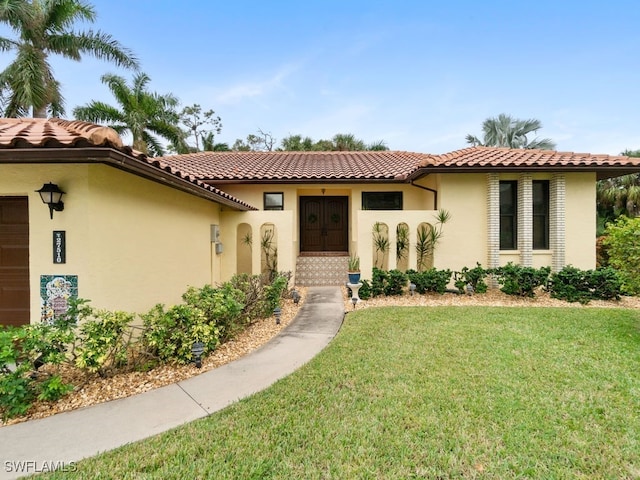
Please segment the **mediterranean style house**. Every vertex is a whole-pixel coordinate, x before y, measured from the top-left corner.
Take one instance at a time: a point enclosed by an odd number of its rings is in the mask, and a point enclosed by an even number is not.
[[[48,318],[65,309],[69,297],[87,298],[97,307],[143,313],[157,303],[178,303],[187,287],[222,282],[239,273],[259,274],[268,265],[291,273],[297,285],[330,284],[345,285],[348,255],[359,255],[364,278],[370,278],[372,267],[414,269],[424,260],[416,247],[425,232],[438,228],[442,233],[427,265],[456,270],[479,263],[488,268],[512,262],[529,266],[550,266],[556,271],[569,264],[584,269],[595,268],[595,186],[598,179],[640,171],[640,159],[628,157],[482,147],[468,148],[442,155],[392,151],[363,152],[203,152],[152,159],[124,145],[114,130],[96,124],[55,119],[0,119],[0,325],[19,325]],[[449,213],[449,221],[439,225],[438,215],[443,209]]]

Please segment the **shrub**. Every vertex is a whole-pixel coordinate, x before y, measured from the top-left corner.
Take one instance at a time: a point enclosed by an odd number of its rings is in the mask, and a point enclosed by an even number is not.
[[[141,316],[143,320],[144,328],[142,336],[144,345],[147,352],[166,362],[176,362],[182,364],[189,363],[192,359],[191,349],[194,342],[200,341],[204,344],[205,354],[215,349],[219,342],[219,328],[214,324],[208,323],[204,313],[198,308],[191,305],[177,305],[165,310],[163,305],[158,304],[149,312]]]
[[[388,272],[385,271],[374,266],[372,271],[371,292],[371,296],[374,297],[379,296],[384,294],[386,285],[389,277]]]
[[[621,292],[621,281],[618,274],[614,269],[609,267],[592,270],[583,271],[572,266],[566,266],[562,270],[551,275],[549,283],[549,288],[552,297],[572,302],[588,303],[591,299],[601,299],[606,300],[615,299],[619,299]]]
[[[58,376],[37,375],[36,370],[46,363],[59,363],[65,360],[64,346],[60,343],[68,338],[66,334],[62,335],[60,329],[51,324],[39,324],[20,327],[8,327],[0,329],[0,415],[5,419],[25,414],[29,409],[36,398],[48,400],[56,400],[71,390],[72,386],[64,384]]]
[[[397,296],[402,295],[407,284],[407,274],[396,269],[389,271],[387,277],[387,281],[384,287],[384,294],[388,296]]]
[[[77,356],[75,362],[77,367],[92,373],[97,373],[103,377],[112,372],[128,365],[129,352],[132,345],[132,333],[131,324],[134,318],[132,314],[118,311],[114,312],[103,310],[92,311],[92,318],[86,320],[80,324],[77,339],[78,346],[76,350]]]
[[[484,280],[490,273],[490,270],[484,269],[479,262],[477,266],[471,269],[467,267],[463,267],[461,271],[457,272],[454,272],[454,284],[460,293],[465,293],[466,286],[471,285],[475,293],[487,293],[488,286]]]
[[[628,294],[635,295],[640,293],[640,218],[635,218],[631,219],[623,216],[618,218],[615,222],[608,224],[605,231],[606,237],[603,242],[609,256],[608,265],[618,270],[622,283],[622,291]]]
[[[427,292],[445,293],[447,286],[450,281],[452,273],[450,269],[443,270],[439,270],[432,268],[420,272],[413,270],[408,270],[407,275],[410,282],[416,284],[416,293],[423,294]]]
[[[210,285],[206,285],[201,288],[190,287],[182,297],[186,304],[194,307],[200,310],[204,315],[207,323],[217,325],[221,339],[227,339],[233,336],[242,326],[241,314],[245,305],[245,300],[246,296],[244,292],[236,288],[231,283],[227,282],[218,288],[216,288]]]
[[[541,286],[546,286],[550,275],[551,267],[541,267],[539,270],[532,267],[523,267],[510,262],[505,266],[491,270],[496,276],[498,282],[502,285],[501,290],[506,294],[532,298],[535,294],[535,289]]]
[[[240,291],[244,294],[244,306],[240,314],[240,321],[244,324],[249,324],[260,318],[270,316],[280,300],[286,293],[291,274],[281,272],[275,276],[272,282],[269,282],[269,277],[264,275],[236,274],[228,283],[234,288]]]

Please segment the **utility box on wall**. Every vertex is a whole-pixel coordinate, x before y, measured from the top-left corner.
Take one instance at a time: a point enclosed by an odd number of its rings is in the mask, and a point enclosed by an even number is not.
[[[211,242],[214,243],[220,243],[220,232],[219,225],[211,225]]]
[[[220,232],[219,225],[211,225],[211,242],[215,244],[215,253],[219,255],[220,254],[222,254],[223,250],[223,246],[221,242],[220,241]]]

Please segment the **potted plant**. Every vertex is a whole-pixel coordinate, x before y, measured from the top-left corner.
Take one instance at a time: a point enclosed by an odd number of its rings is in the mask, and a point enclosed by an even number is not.
[[[361,277],[360,268],[360,261],[359,256],[355,255],[350,255],[348,263],[348,276],[350,284],[356,284],[360,282],[360,275]]]

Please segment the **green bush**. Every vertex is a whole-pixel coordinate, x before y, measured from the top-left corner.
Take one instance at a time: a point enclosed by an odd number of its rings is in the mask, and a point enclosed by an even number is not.
[[[432,268],[420,272],[413,270],[408,270],[407,275],[410,282],[416,285],[416,293],[423,294],[427,292],[433,292],[442,294],[446,292],[447,286],[451,279],[452,271],[448,269],[444,270],[439,270]]]
[[[622,291],[627,294],[636,295],[640,293],[640,218],[635,218],[631,219],[623,216],[617,219],[614,223],[609,223],[606,228],[605,232],[606,238],[602,241],[606,247],[609,258],[608,265],[616,269],[620,275],[622,283]]]
[[[218,288],[216,288],[210,285],[206,285],[201,288],[190,287],[183,295],[183,300],[188,304],[202,311],[206,319],[207,323],[217,325],[220,335],[220,340],[225,340],[231,337],[240,329],[244,326],[242,319],[241,314],[245,305],[245,300],[246,296],[244,292],[236,288],[231,283],[227,282]]]
[[[384,288],[384,294],[388,296],[398,296],[403,294],[406,287],[408,278],[407,274],[396,269],[393,269],[388,272],[387,282]]]
[[[103,310],[94,310],[89,318],[80,323],[76,340],[78,345],[75,350],[77,356],[75,362],[76,366],[91,373],[96,373],[104,377],[129,365],[129,354],[132,347],[132,332],[131,325],[134,319],[132,314],[119,311],[114,312]]]
[[[385,291],[385,287],[388,282],[389,276],[388,272],[373,266],[372,272],[371,291],[371,296],[374,297],[384,295]]]
[[[585,304],[594,299],[600,299],[604,300],[619,299],[621,292],[621,281],[617,272],[611,267],[583,271],[572,266],[565,266],[561,271],[553,273],[550,278],[549,285],[549,289],[552,297],[565,300],[571,302],[579,302]]]
[[[6,327],[0,329],[0,415],[5,419],[25,414],[29,409],[36,398],[53,401],[58,399],[72,389],[71,385],[64,384],[58,376],[39,375],[35,372],[45,363],[60,363],[65,360],[65,345],[69,339],[69,329],[65,326],[61,327],[54,324],[41,324],[20,327]]]
[[[471,285],[475,293],[487,293],[488,286],[485,281],[485,278],[489,275],[491,271],[483,268],[479,262],[477,266],[471,269],[467,267],[463,267],[461,271],[457,272],[454,272],[454,284],[460,293],[465,293],[467,285]]]
[[[545,287],[548,282],[551,269],[548,267],[542,267],[538,269],[531,267],[523,267],[510,262],[505,266],[491,270],[496,276],[498,283],[502,284],[501,291],[507,294],[528,297],[534,297],[536,289],[541,286]]]
[[[272,282],[269,282],[269,277],[264,275],[258,275],[240,274],[234,275],[228,283],[235,289],[241,291],[244,295],[244,306],[240,314],[240,317],[243,324],[249,324],[260,318],[264,318],[271,315],[285,293],[290,279],[290,273],[281,273],[275,276]]]
[[[191,349],[194,342],[202,342],[205,347],[205,354],[215,349],[219,342],[219,330],[216,325],[208,322],[203,312],[198,308],[191,305],[176,305],[165,311],[164,306],[159,304],[150,311],[142,316],[144,328],[142,336],[144,346],[146,351],[164,362],[173,362],[184,364],[192,361]]]

